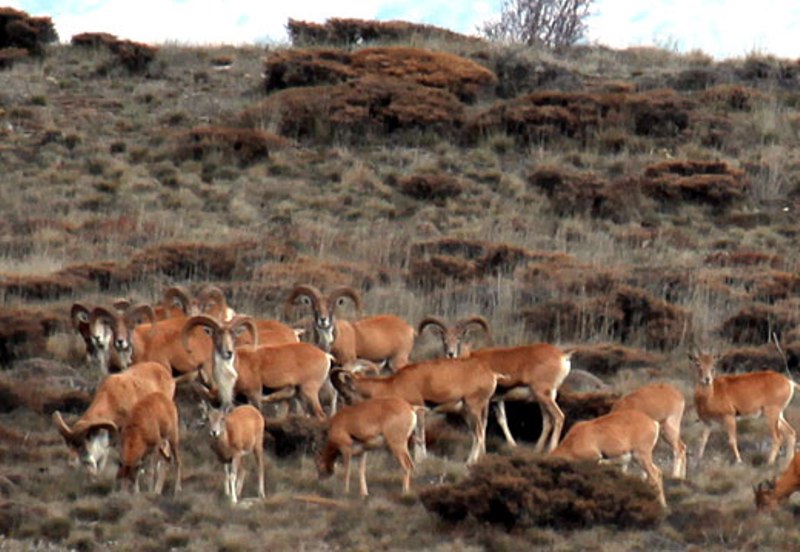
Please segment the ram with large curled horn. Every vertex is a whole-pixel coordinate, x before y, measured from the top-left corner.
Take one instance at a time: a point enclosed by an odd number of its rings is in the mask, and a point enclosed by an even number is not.
[[[360,315],[362,303],[360,295],[356,290],[348,286],[335,289],[325,297],[318,288],[310,285],[299,285],[292,290],[286,302],[287,315],[297,302],[311,307],[314,316],[313,331],[314,342],[325,351],[332,354],[337,364],[344,366],[358,359],[363,359],[376,363],[388,363],[394,372],[408,364],[410,354],[414,344],[415,330],[404,320],[394,315],[384,314],[362,318],[352,322],[337,318],[336,309],[341,306],[349,299],[354,303],[356,310]]]
[[[209,398],[218,398],[225,407],[232,406],[235,396],[244,395],[253,406],[299,398],[309,405],[313,414],[321,419],[325,416],[319,400],[319,391],[327,380],[332,357],[313,345],[306,343],[295,343],[277,346],[257,346],[257,328],[250,317],[238,315],[228,322],[221,322],[210,316],[198,315],[186,321],[181,334],[181,343],[188,353],[192,350],[192,331],[200,325],[210,331],[213,347],[210,377],[203,371],[203,382],[210,387]],[[236,335],[244,330],[248,330],[255,346],[235,347]],[[274,392],[264,398],[264,388]]]
[[[435,316],[427,316],[419,323],[418,330],[418,334],[422,335],[426,328],[430,328],[440,336],[443,348],[443,357],[450,358],[468,357],[470,352],[469,344],[466,339],[468,333],[474,328],[479,328],[486,334],[487,339],[491,341],[491,332],[487,321],[483,316],[475,315],[459,320],[450,327],[442,318]]]
[[[298,335],[293,328],[277,320],[253,317],[253,321],[257,330],[259,344],[274,346],[299,342]],[[237,313],[229,305],[222,289],[215,285],[206,285],[198,294],[200,313],[212,316],[222,321],[230,321]],[[248,333],[243,333],[236,345],[252,344]]]
[[[125,372],[110,375],[102,381],[93,397],[91,404],[80,418],[70,426],[65,421],[59,412],[55,411],[52,416],[54,424],[70,449],[91,474],[96,474],[103,470],[110,452],[112,434],[111,429],[123,426],[137,401],[150,393],[159,392],[170,400],[174,397],[175,383],[166,368],[158,363],[137,363]]]
[[[89,314],[88,321],[88,329],[98,366],[103,374],[109,374],[112,369],[123,370],[132,364],[134,351],[133,344],[133,330],[142,318],[152,320],[154,316],[152,308],[144,303],[126,307],[124,313],[113,307],[101,306],[94,307]]]
[[[510,431],[507,420],[505,405],[506,400],[537,401],[542,411],[542,431],[536,445],[536,451],[552,451],[557,445],[566,418],[556,402],[558,390],[571,371],[571,353],[549,344],[541,343],[512,347],[491,347],[469,351],[465,342],[467,331],[474,324],[488,331],[488,323],[481,317],[475,316],[461,320],[450,327],[437,317],[429,317],[420,322],[420,335],[426,327],[437,328],[447,356],[457,355],[461,358],[478,358],[486,362],[496,374],[503,376],[498,382],[497,391],[492,401],[498,422],[509,445],[516,446],[516,442]]]
[[[179,285],[172,285],[165,289],[161,303],[154,307],[155,320],[162,320],[190,316],[199,314],[199,301],[192,296],[188,289]]]

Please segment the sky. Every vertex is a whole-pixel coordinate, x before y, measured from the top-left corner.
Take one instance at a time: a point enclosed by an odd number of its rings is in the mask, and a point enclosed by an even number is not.
[[[499,17],[502,0],[192,0],[12,0],[0,3],[23,10],[32,15],[46,15],[52,18],[62,41],[68,42],[72,35],[89,31],[109,32],[122,38],[157,44],[167,42],[203,45],[221,44],[286,43],[285,25],[289,18],[321,22],[330,17],[347,17],[384,20],[398,19],[434,25],[473,35],[482,22]],[[742,57],[752,53],[769,54],[789,58],[800,58],[800,41],[795,38],[800,25],[800,0],[636,0],[593,0],[586,41],[618,48],[652,45],[684,52],[700,50],[719,59]]]

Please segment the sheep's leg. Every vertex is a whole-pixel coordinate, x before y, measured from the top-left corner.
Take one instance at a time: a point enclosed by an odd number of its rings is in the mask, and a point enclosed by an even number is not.
[[[508,444],[513,447],[518,446],[508,426],[507,415],[506,417],[505,401],[501,400],[495,401],[495,414],[498,422]]]
[[[349,494],[350,483],[351,469],[352,450],[349,446],[342,449],[341,451],[343,459],[344,469],[344,475],[345,483],[344,490],[345,494]]]
[[[263,447],[261,443],[257,443],[255,451],[255,455],[257,463],[258,473],[258,496],[262,499],[266,497],[265,491],[264,454]]]
[[[367,450],[364,450],[361,455],[359,470],[360,490],[360,496],[365,499],[368,495],[368,491],[366,479]]]
[[[425,409],[420,409],[417,413],[417,424],[415,430],[415,461],[419,462],[423,460],[427,457],[426,439],[425,432],[425,423],[426,413]]]
[[[736,431],[736,419],[734,415],[730,415],[725,417],[723,421],[728,437],[728,443],[734,455],[735,461],[737,464],[742,462],[738,447]]]

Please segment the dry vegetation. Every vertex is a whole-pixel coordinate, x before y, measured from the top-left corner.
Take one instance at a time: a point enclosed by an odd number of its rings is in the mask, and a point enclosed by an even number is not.
[[[389,455],[372,455],[369,502],[339,498],[340,481],[318,483],[312,459],[321,429],[302,420],[269,423],[267,503],[231,509],[222,494],[223,473],[203,436],[189,421],[198,416],[196,396],[184,388],[177,393],[184,426],[185,491],[178,499],[120,494],[108,474],[94,482],[77,473],[48,415],[57,409],[74,416],[83,410],[99,377],[84,364],[81,343],[69,324],[69,305],[125,297],[154,302],[167,284],[218,284],[237,310],[280,319],[285,295],[295,283],[359,286],[369,313],[392,312],[414,323],[427,314],[453,318],[479,312],[490,321],[497,344],[546,341],[577,348],[574,366],[596,373],[611,385],[611,393],[569,392],[562,399],[568,423],[607,412],[614,395],[655,379],[677,384],[690,398],[692,385],[686,354],[692,344],[719,351],[723,370],[785,369],[769,340],[774,331],[782,341],[791,371],[800,363],[800,266],[797,261],[800,197],[800,64],[763,55],[717,62],[700,53],[681,55],[655,49],[574,48],[561,54],[491,45],[422,26],[343,20],[320,25],[292,22],[292,37],[314,48],[152,47],[101,34],[80,35],[69,45],[47,45],[47,21],[27,22],[13,10],[2,9],[0,29],[16,29],[21,42],[0,42],[0,164],[3,168],[0,239],[0,547],[63,546],[78,550],[125,549],[249,550],[265,547],[327,549],[517,549],[534,545],[557,549],[797,548],[796,506],[765,516],[755,516],[750,485],[776,473],[764,465],[768,432],[760,420],[740,423],[743,466],[730,466],[724,437],[714,434],[699,472],[690,453],[687,481],[666,480],[667,512],[653,512],[646,491],[608,467],[553,473],[547,460],[509,454],[491,421],[488,460],[468,473],[456,460],[465,457],[465,431],[452,420],[433,421],[430,436],[434,457],[418,465],[410,498],[397,495],[400,475]],[[538,407],[508,404],[511,428],[527,445],[539,435]],[[692,451],[700,429],[691,408],[684,420],[684,438]],[[787,419],[800,428],[800,405],[793,404]],[[664,466],[670,451],[659,445],[656,461]],[[423,341],[414,355],[430,354]]]

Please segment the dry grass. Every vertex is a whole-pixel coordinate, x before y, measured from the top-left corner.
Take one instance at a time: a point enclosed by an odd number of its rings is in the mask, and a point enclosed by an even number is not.
[[[788,548],[798,541],[792,504],[771,516],[754,516],[750,485],[777,472],[764,464],[767,430],[759,421],[739,423],[744,466],[731,466],[724,436],[714,433],[702,467],[691,455],[687,482],[665,481],[670,511],[655,525],[612,527],[515,527],[513,531],[468,524],[453,530],[428,513],[416,494],[399,496],[400,476],[392,458],[379,452],[369,458],[371,500],[340,497],[341,481],[317,482],[312,456],[318,429],[298,422],[269,439],[268,501],[231,510],[222,493],[222,472],[192,420],[198,412],[194,395],[180,391],[186,490],[179,498],[123,495],[113,485],[113,466],[96,482],[77,474],[47,415],[57,408],[75,416],[84,408],[98,377],[83,365],[81,345],[67,323],[71,302],[100,303],[118,295],[151,302],[170,284],[221,286],[236,310],[280,318],[288,289],[299,282],[360,287],[367,313],[392,312],[414,322],[431,313],[451,318],[480,313],[490,320],[496,344],[550,341],[575,349],[575,366],[597,373],[612,387],[608,393],[562,396],[569,423],[605,412],[615,395],[656,379],[674,382],[691,399],[692,381],[685,354],[692,344],[723,353],[723,369],[784,369],[768,340],[773,331],[780,335],[792,371],[800,358],[797,254],[800,163],[797,159],[800,73],[796,63],[758,55],[717,63],[698,52],[682,55],[663,50],[584,47],[561,53],[505,48],[440,36],[418,38],[430,29],[338,20],[325,27],[301,26],[303,31],[369,36],[394,46],[269,51],[267,63],[285,64],[280,90],[264,98],[264,49],[253,47],[122,49],[57,45],[38,58],[6,52],[14,63],[0,72],[0,154],[4,193],[0,211],[0,459],[0,533],[9,547],[246,550],[265,546],[343,549],[517,549],[535,545],[555,549]],[[431,424],[432,458],[418,465],[413,485],[419,492],[440,483],[458,486],[469,477],[460,460],[468,448],[463,427],[443,418]],[[512,427],[526,450],[539,433],[540,415],[536,404],[508,403]],[[682,428],[691,450],[701,430],[690,407]],[[492,417],[489,442],[490,457],[508,453]],[[659,444],[655,461],[669,465],[669,449]],[[800,426],[800,409],[792,404],[787,419]]]

